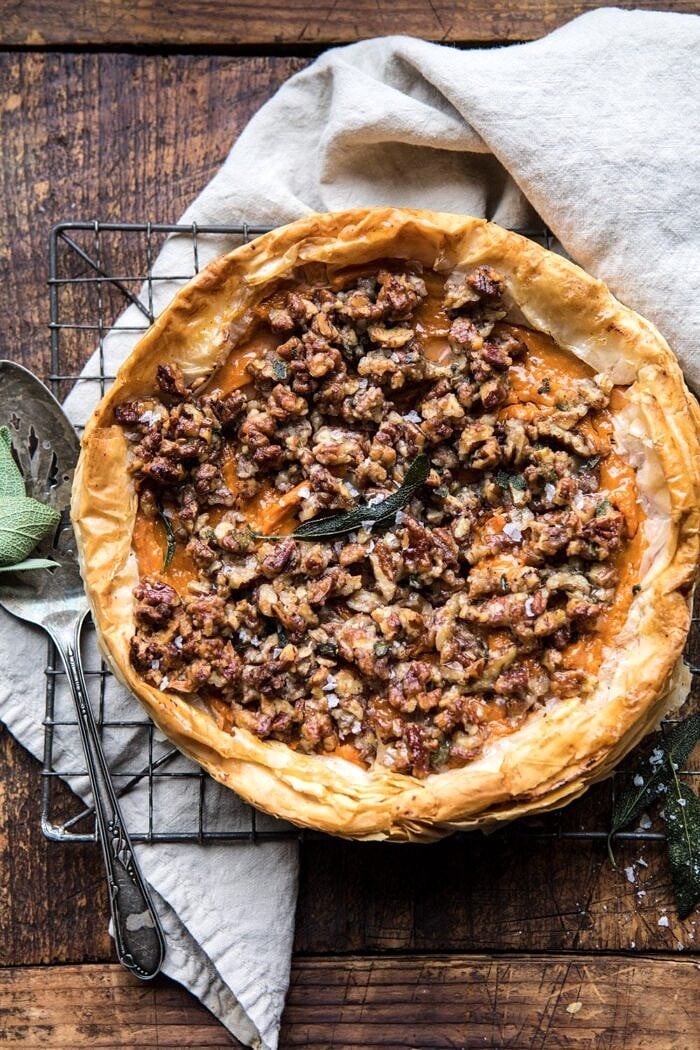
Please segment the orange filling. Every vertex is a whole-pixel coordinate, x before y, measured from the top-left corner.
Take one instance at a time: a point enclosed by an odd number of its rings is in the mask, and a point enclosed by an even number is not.
[[[619,577],[612,605],[586,634],[563,651],[564,666],[596,674],[604,651],[624,624],[638,578],[645,544],[640,526],[643,515],[637,500],[636,478],[634,468],[611,449],[600,460],[600,489],[626,518],[629,541],[614,558]],[[571,353],[557,346],[549,336],[518,325],[502,325],[526,343],[528,353],[514,364],[509,371],[511,395],[499,412],[500,417],[534,418],[539,407],[553,406],[566,399],[572,381],[593,376],[593,370]],[[197,578],[197,568],[183,546],[178,544],[168,570],[162,571],[166,550],[165,530],[161,523],[147,518],[138,511],[132,540],[140,575],[158,576],[182,593],[189,582]],[[448,361],[450,352],[448,340],[450,321],[441,304],[445,278],[430,272],[424,275],[430,295],[415,311],[412,322],[425,347],[426,356],[435,361]],[[297,522],[296,509],[304,497],[304,482],[281,496],[269,485],[245,504],[244,513],[252,528],[263,533],[290,533]],[[248,385],[247,365],[283,341],[272,333],[257,330],[240,349],[234,349],[209,384],[228,392]],[[579,425],[581,432],[606,438],[609,446],[612,429],[609,413],[600,412],[595,427],[588,419]],[[236,491],[235,462],[228,452],[223,471],[227,486]],[[624,405],[624,392],[615,389],[610,403],[614,412]],[[335,753],[362,763],[350,744]],[[500,530],[505,520],[496,515],[487,521],[489,527]],[[225,511],[210,512],[210,524],[215,525]],[[501,706],[490,713],[496,720],[506,718]]]

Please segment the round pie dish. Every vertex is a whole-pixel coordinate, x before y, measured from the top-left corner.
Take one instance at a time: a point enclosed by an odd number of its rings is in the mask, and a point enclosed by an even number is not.
[[[700,557],[700,411],[666,342],[651,324],[617,301],[605,286],[559,255],[482,219],[440,213],[378,208],[310,216],[255,239],[209,265],[180,292],[136,346],[86,427],[74,487],[72,513],[87,593],[105,659],[166,735],[185,753],[253,805],[293,823],[352,838],[423,841],[561,806],[605,776],[681,697],[687,678],[680,658],[690,623],[689,603]]]

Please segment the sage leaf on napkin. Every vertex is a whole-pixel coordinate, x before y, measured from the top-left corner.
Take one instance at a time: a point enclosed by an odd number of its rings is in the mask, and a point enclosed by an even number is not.
[[[310,540],[331,538],[354,531],[367,524],[380,524],[387,521],[408,504],[415,493],[425,482],[430,472],[430,462],[427,456],[421,452],[411,463],[399,488],[385,499],[374,505],[362,504],[344,512],[304,522],[289,535],[267,535],[254,533],[256,538],[268,540],[293,538]]]
[[[0,566],[0,573],[24,571],[31,570],[54,567],[58,564],[50,559],[40,558],[29,558],[20,563],[6,566]]]
[[[3,425],[0,429],[0,502],[8,499],[25,497],[25,490],[24,479],[11,453],[11,438],[9,428]]]
[[[667,844],[679,916],[684,919],[700,900],[700,802],[690,787],[679,778],[678,772],[687,761],[693,749],[700,739],[700,713],[690,716],[678,724],[662,740],[655,743],[643,758],[636,771],[631,785],[616,798],[608,841],[608,850],[612,864],[616,867],[612,846],[612,836],[631,823],[648,807],[659,801],[663,801],[662,816],[665,822]]]
[[[0,571],[22,571],[53,566],[58,563],[45,559],[28,559],[29,555],[44,537],[57,527],[60,517],[57,511],[26,495],[23,477],[12,455],[10,433],[7,427],[0,427]]]

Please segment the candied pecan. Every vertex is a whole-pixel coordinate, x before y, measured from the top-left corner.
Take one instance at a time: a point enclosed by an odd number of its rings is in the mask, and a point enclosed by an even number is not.
[[[135,617],[139,622],[162,628],[171,619],[180,605],[180,600],[176,591],[169,585],[152,577],[144,577],[133,592],[137,602],[135,610]]]
[[[159,389],[165,394],[175,399],[182,400],[188,396],[188,391],[181,368],[177,364],[172,363],[168,364],[159,364],[157,368],[156,379]]]
[[[358,465],[364,458],[368,448],[368,443],[361,435],[355,432],[336,427],[322,426],[315,432],[311,451],[316,460],[325,466]]]
[[[482,299],[493,300],[500,298],[502,296],[504,288],[504,278],[488,265],[483,265],[476,268],[467,278],[467,282]]]
[[[229,506],[233,505],[234,499],[233,494],[224,481],[220,469],[212,463],[205,463],[198,466],[193,473],[193,481],[196,497],[202,502],[212,505],[220,505]]]
[[[368,334],[373,343],[377,343],[383,347],[395,349],[403,346],[412,339],[414,334],[412,329],[408,327],[402,327],[388,328],[381,325],[371,325],[368,329]]]
[[[490,410],[496,407],[504,402],[508,395],[508,383],[506,377],[500,376],[488,380],[479,387],[479,396],[485,409]]]
[[[281,573],[293,570],[299,562],[299,544],[293,538],[288,538],[277,544],[265,544],[262,550],[258,552],[258,557],[261,571],[267,578],[273,578]]]
[[[208,565],[215,560],[217,556],[216,552],[208,544],[198,537],[192,537],[187,544],[186,550],[192,557],[195,563],[200,566],[204,566]]]
[[[381,269],[376,277],[380,286],[377,298],[377,305],[387,309],[389,318],[393,320],[403,319],[409,315],[422,299],[427,296],[427,289],[424,280],[415,274],[404,273],[394,274]]]
[[[187,612],[194,626],[202,630],[205,636],[212,637],[216,631],[225,625],[226,621],[224,602],[222,598],[214,594],[209,594],[188,599],[186,604]]]
[[[473,320],[465,316],[458,316],[453,321],[450,328],[449,337],[450,344],[454,349],[458,351],[466,349],[470,351],[479,351],[483,346],[484,341]]]
[[[288,309],[270,307],[267,314],[267,319],[271,329],[277,334],[288,334],[295,330],[295,322]]]
[[[349,491],[341,479],[337,478],[324,467],[314,463],[308,470],[308,479],[312,487],[312,492],[309,498],[305,500],[299,515],[302,521],[312,518],[322,510],[331,509],[347,509],[352,506],[353,500]]]
[[[139,512],[152,521],[159,516],[160,510],[157,494],[150,485],[141,484],[139,487],[138,497],[139,501]]]
[[[218,419],[224,433],[230,433],[234,431],[243,415],[247,404],[247,397],[239,390],[235,390],[226,395],[222,395],[220,391],[215,391],[205,402],[210,410]]]
[[[125,402],[117,405],[114,410],[115,421],[123,426],[146,431],[152,428],[157,424],[163,424],[167,419],[167,410],[160,402],[153,398],[146,398]]]
[[[430,752],[435,748],[429,748],[427,741],[428,737],[425,728],[415,723],[409,723],[406,728],[405,735],[408,753],[413,769],[413,775],[421,777],[426,776],[428,772],[430,763]]]
[[[284,420],[308,414],[308,406],[305,399],[295,394],[287,387],[278,383],[272,390],[267,401],[267,410],[274,419]]]
[[[141,468],[142,472],[158,485],[165,487],[171,487],[180,484],[186,476],[186,470],[184,464],[161,456],[157,456],[149,462],[144,463]]]

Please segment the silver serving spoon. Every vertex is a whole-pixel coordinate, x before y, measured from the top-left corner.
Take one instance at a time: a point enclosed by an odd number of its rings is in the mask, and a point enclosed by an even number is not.
[[[79,729],[83,743],[110,892],[110,901],[118,958],[123,965],[139,978],[149,980],[159,972],[165,955],[165,939],[122,818],[90,704],[80,656],[80,634],[88,609],[78,566],[75,540],[69,517],[70,493],[80,445],[76,434],[58,402],[32,373],[13,362],[0,360],[0,424],[9,426],[14,452],[25,479],[27,494],[55,508],[62,516],[55,535],[41,543],[36,553],[58,562],[58,568],[0,574],[0,605],[14,616],[44,628],[52,638],[61,657],[76,706]]]

